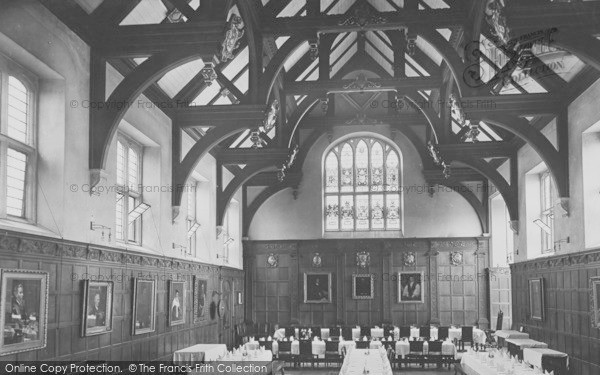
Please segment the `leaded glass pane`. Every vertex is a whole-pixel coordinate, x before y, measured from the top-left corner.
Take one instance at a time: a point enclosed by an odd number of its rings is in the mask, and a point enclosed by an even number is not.
[[[341,196],[341,230],[354,230],[354,197],[350,195]]]
[[[371,198],[371,229],[376,230],[381,230],[385,229],[384,220],[384,202],[383,195],[373,195]]]
[[[383,158],[383,149],[380,143],[376,142],[371,149],[371,191],[375,191],[378,192],[383,191]]]
[[[117,184],[122,186],[125,185],[125,147],[123,143],[119,141],[117,143]]]
[[[339,200],[338,196],[327,196],[325,200],[326,200],[325,215],[325,230],[331,231],[335,231],[339,230]]]
[[[386,183],[387,191],[399,191],[399,160],[397,155],[395,151],[390,151],[387,157],[386,164]]]
[[[351,192],[354,190],[353,187],[353,150],[349,144],[345,144],[341,149],[341,192]]]
[[[25,209],[25,185],[27,166],[27,156],[26,154],[8,147],[7,152],[7,168],[6,173],[7,177],[6,184],[6,211],[8,215],[20,217],[24,217]]]
[[[329,154],[326,160],[326,192],[339,192],[339,186],[338,163],[338,159],[335,153],[332,150]]]
[[[399,195],[395,194],[388,194],[386,197],[386,219],[387,229],[390,230],[396,229],[400,229],[400,216],[399,205],[400,207],[399,199]]]
[[[361,140],[358,144],[356,148],[356,191],[361,192],[368,191],[368,148],[366,143]]]
[[[369,199],[368,195],[356,195],[356,230],[369,230]]]

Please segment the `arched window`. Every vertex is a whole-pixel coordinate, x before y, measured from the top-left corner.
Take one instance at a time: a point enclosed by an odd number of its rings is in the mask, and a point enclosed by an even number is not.
[[[399,155],[395,148],[385,141],[376,138],[364,137],[358,137],[345,140],[337,144],[327,153],[324,164],[324,197],[325,231],[329,232],[342,231],[379,231],[390,230],[397,231],[401,230],[400,171],[400,160]]]

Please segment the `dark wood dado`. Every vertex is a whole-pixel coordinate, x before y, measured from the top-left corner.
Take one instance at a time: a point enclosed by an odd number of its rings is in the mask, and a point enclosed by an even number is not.
[[[600,249],[597,250],[547,257],[511,265],[512,282],[513,316],[513,324],[524,326],[531,338],[548,343],[549,347],[569,354],[570,373],[580,375],[596,375],[600,373],[600,329],[592,328],[591,315],[589,278],[600,275]],[[534,278],[544,278],[545,319],[541,322],[530,319],[529,309],[528,280]]]
[[[485,270],[488,264],[488,238],[433,238],[429,239],[390,239],[336,240],[332,239],[291,241],[245,241],[244,247],[246,274],[246,284],[250,289],[246,301],[246,315],[258,322],[278,323],[283,326],[297,320],[302,324],[328,326],[340,321],[350,325],[359,324],[379,324],[383,321],[391,321],[396,325],[433,323],[489,326],[488,289]],[[303,302],[303,272],[332,272],[333,303],[325,304],[308,304]],[[425,279],[422,287],[425,292],[425,303],[398,303],[398,292],[397,279],[399,271],[424,271]],[[375,273],[375,298],[371,300],[352,300],[352,275],[356,273]],[[360,251],[370,252],[370,265],[366,268],[359,268],[356,263],[356,254]],[[417,260],[414,266],[404,266],[403,253],[414,252]],[[457,251],[462,254],[462,265],[452,265],[449,253]],[[278,267],[267,266],[267,255],[274,252],[278,257]],[[318,269],[312,266],[313,253],[321,254],[322,264]]]
[[[47,346],[43,349],[0,357],[4,361],[59,360],[79,361],[86,360],[170,360],[174,351],[201,342],[234,344],[234,324],[244,321],[243,307],[235,302],[235,291],[244,291],[244,272],[241,270],[198,263],[186,260],[162,257],[132,251],[14,233],[7,233],[0,236],[0,268],[41,270],[49,272],[48,326]],[[82,282],[84,278],[109,280],[114,282],[113,311],[113,332],[95,336],[81,338]],[[133,277],[155,278],[157,294],[156,331],[132,337],[131,328]],[[217,316],[212,320],[207,310],[205,321],[194,324],[192,310],[192,291],[193,275],[207,279],[207,300],[215,292],[230,291],[230,320],[226,323]],[[167,326],[167,282],[170,278],[186,280],[186,324],[171,327]]]

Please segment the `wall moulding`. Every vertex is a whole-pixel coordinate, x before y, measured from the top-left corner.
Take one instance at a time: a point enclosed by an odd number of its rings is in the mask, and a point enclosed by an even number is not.
[[[529,270],[542,269],[566,267],[583,266],[587,265],[596,267],[600,265],[600,248],[577,253],[563,254],[547,257],[535,259],[517,263],[510,264],[511,272],[523,270]]]
[[[25,236],[21,233],[6,232],[0,236],[0,254],[7,254],[16,253],[22,256],[30,256],[43,259],[60,258],[72,258],[87,261],[92,261],[106,263],[124,264],[143,267],[167,268],[175,270],[187,270],[218,274],[226,270],[243,274],[242,270],[226,267],[209,265],[188,260],[137,253],[135,251],[101,246],[43,237],[44,236],[29,235]]]

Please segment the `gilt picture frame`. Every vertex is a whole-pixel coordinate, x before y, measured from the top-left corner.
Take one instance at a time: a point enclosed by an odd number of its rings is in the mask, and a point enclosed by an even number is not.
[[[156,316],[156,281],[153,279],[147,279],[135,278],[134,281],[132,330],[132,335],[138,335],[153,332],[156,330],[155,318]]]
[[[108,333],[112,331],[113,291],[113,281],[101,281],[83,280],[83,295],[81,336],[86,337]]]
[[[374,299],[374,274],[352,274],[352,298],[361,300],[368,299]]]
[[[332,303],[332,273],[318,273],[314,272],[312,273],[304,273],[304,303]]]
[[[398,274],[398,303],[424,303],[424,297],[425,291],[424,282],[425,280],[423,271],[400,271]]]
[[[544,280],[545,279],[541,278],[528,279],[529,293],[529,312],[531,320],[544,321]]]
[[[186,307],[187,300],[186,299],[186,285],[185,281],[175,280],[168,280],[168,326],[174,326],[186,323],[185,322],[187,308]]]

